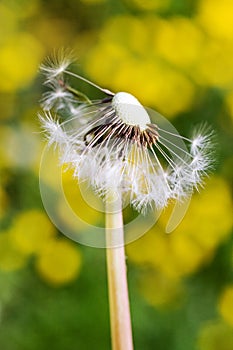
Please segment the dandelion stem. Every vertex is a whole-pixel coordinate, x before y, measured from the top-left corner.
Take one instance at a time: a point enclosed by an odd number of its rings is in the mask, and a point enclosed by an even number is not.
[[[112,350],[133,350],[132,332],[131,323],[128,292],[125,257],[123,221],[120,201],[112,203],[109,200],[106,205],[106,240],[107,246],[106,250],[107,260],[108,284],[109,295],[110,313],[111,334],[112,346]],[[117,247],[112,247],[117,244]]]

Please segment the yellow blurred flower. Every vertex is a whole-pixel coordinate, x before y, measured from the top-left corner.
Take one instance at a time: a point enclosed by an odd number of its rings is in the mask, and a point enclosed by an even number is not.
[[[230,235],[232,226],[232,203],[230,190],[228,185],[223,179],[216,177],[212,177],[207,183],[206,189],[201,194],[194,197],[189,210],[185,218],[178,229],[179,230],[186,229],[195,240],[205,249],[210,250],[214,249]]]
[[[133,5],[142,10],[159,10],[167,8],[170,4],[171,0],[128,0],[128,3]]]
[[[150,305],[162,308],[173,305],[176,306],[179,302],[183,295],[183,288],[180,282],[173,279],[168,278],[164,275],[157,271],[147,271],[142,273],[139,282],[139,289],[141,293]]]
[[[60,239],[51,241],[41,250],[36,259],[35,265],[38,272],[41,277],[48,283],[54,286],[58,286],[63,285],[72,281],[77,277],[80,271],[82,258],[80,253],[77,247],[69,241],[65,239]]]
[[[10,1],[6,0],[1,0],[1,2],[5,4],[9,10],[10,10],[14,13],[18,20],[19,19],[23,19],[27,18],[31,16],[37,12],[39,8],[39,1],[37,0],[32,0],[34,1],[28,0],[21,1],[15,0]]]
[[[62,232],[72,235],[72,239],[79,239],[79,235],[84,233],[90,227],[87,225],[94,225],[101,226],[101,223],[104,223],[104,210],[102,201],[90,188],[86,187],[84,183],[78,184],[77,179],[74,178],[72,170],[67,170],[66,166],[62,167],[58,161],[59,157],[58,152],[54,152],[54,148],[49,148],[45,154],[40,173],[40,179],[43,198],[46,202],[48,204],[47,200],[50,189],[54,200],[53,204],[50,200],[50,207],[53,206],[53,212],[57,219],[57,225]]]
[[[169,234],[165,234],[165,228],[171,214],[171,207],[164,211],[155,226],[139,240],[127,246],[127,253],[130,260],[139,265],[147,265],[154,268],[164,274],[169,278],[178,279],[188,274],[195,272],[201,265],[210,261],[214,253],[217,246],[229,236],[232,225],[232,205],[230,191],[226,183],[220,178],[215,177],[209,180],[205,190],[198,195],[194,195],[187,213],[180,225],[176,229],[175,231]]]
[[[100,203],[100,201],[90,188],[86,194],[87,197],[83,198],[83,196],[79,186],[76,178],[74,178],[72,170],[67,170],[62,173],[62,181],[63,189],[66,200],[62,199],[57,204],[59,218],[63,220],[63,222],[69,226],[69,227],[77,230],[77,233],[81,231],[83,228],[82,222],[78,222],[77,218],[91,225],[95,224],[101,220],[104,222],[104,214],[94,208]],[[71,216],[70,210],[72,210],[72,214]],[[74,212],[75,216],[72,216]]]
[[[53,190],[58,188],[60,183],[60,175],[61,169],[59,165],[59,156],[58,151],[51,147],[47,148],[47,143],[41,144],[42,148],[43,146],[43,152],[39,155],[39,159],[37,159],[37,161],[35,169],[37,176],[38,174],[38,167],[40,167],[40,182],[42,182],[44,186],[48,186],[52,188]],[[41,156],[43,155],[43,160],[42,160]],[[42,163],[40,165],[41,159]],[[44,166],[42,165],[45,164]]]
[[[16,246],[22,253],[27,254],[31,254],[36,252],[40,252],[56,234],[56,230],[46,215],[42,211],[34,209],[22,212],[16,217],[10,229],[10,234],[13,241]]]
[[[18,250],[13,241],[12,238],[8,232],[0,232],[0,270],[7,272],[8,271],[12,271],[17,270],[25,266],[26,262],[27,262],[27,258],[23,253]]]
[[[168,250],[167,239],[170,236],[163,235],[163,233],[158,230],[157,233],[153,227],[151,230],[146,233],[143,237],[136,241],[126,246],[127,255],[131,261],[137,264],[148,266],[152,266],[156,267],[162,266],[166,256],[167,256],[166,264],[169,265],[170,261],[170,254],[168,254]]]
[[[116,91],[120,91],[122,90],[129,91],[148,107],[155,107],[158,111],[166,116],[170,116],[171,117],[178,113],[191,107],[194,97],[195,89],[191,81],[182,74],[172,68],[167,66],[159,60],[153,59],[155,60],[148,60],[144,62],[125,62],[120,68],[115,79],[111,81],[112,84],[116,84]]]
[[[170,62],[182,68],[192,67],[198,61],[200,53],[202,49],[204,39],[203,35],[194,22],[187,18],[181,17],[173,17],[172,19],[165,21],[159,21],[157,29],[155,39],[155,46],[154,50],[165,59]]]
[[[39,140],[39,136],[35,134],[35,129],[33,129],[28,125],[21,123],[21,125],[17,127],[2,126],[0,132],[0,166],[13,167],[27,168],[34,167],[36,162],[38,161],[38,154],[40,157],[41,148]]]
[[[173,255],[174,263],[178,272],[180,276],[184,275],[189,274],[197,270],[205,260],[206,256],[208,259],[208,252],[201,247],[198,242],[195,242],[195,237],[190,237],[189,232],[180,231],[182,232],[176,232],[172,235],[170,243],[171,247],[171,254]]]
[[[32,33],[40,42],[43,46],[43,48],[50,51],[58,50],[62,47],[67,47],[67,43],[71,43],[73,39],[74,29],[71,21],[66,20],[65,18],[59,17],[48,17],[43,15],[43,12],[39,12],[37,21],[34,24],[32,28]]]
[[[27,33],[20,33],[16,35],[8,38],[7,42],[1,46],[0,51],[0,73],[1,77],[0,84],[0,91],[5,91],[10,92],[25,86],[30,83],[37,73],[39,64],[40,64],[42,58],[43,52],[42,46],[40,44],[34,37]]]
[[[84,63],[87,73],[89,74],[102,85],[109,87],[117,91],[124,91],[129,92],[137,97],[141,102],[150,107],[154,107],[160,112],[166,114],[166,116],[172,116],[191,107],[195,93],[195,88],[193,84],[184,74],[173,68],[158,56],[156,45],[153,41],[159,26],[159,21],[156,17],[152,18],[137,19],[131,16],[119,16],[108,21],[100,33],[100,40],[89,53],[87,58]],[[102,63],[104,57],[106,57],[104,66]]]
[[[185,275],[197,270],[202,264],[211,260],[217,246],[229,236],[232,225],[232,218],[231,214],[232,210],[232,205],[230,191],[226,183],[220,178],[212,178],[207,185],[205,191],[193,197],[191,204],[186,215],[181,223],[177,228],[170,236],[170,252],[174,259],[174,267],[176,267],[178,274]],[[161,217],[160,223],[161,221],[165,226],[169,216],[165,215]],[[220,202],[222,206],[218,206]]]
[[[226,43],[215,40],[209,39],[204,46],[202,51],[199,56],[199,63],[194,68],[191,72],[193,79],[198,83],[202,85],[212,86],[216,87],[225,88],[231,88],[233,79],[233,68],[232,64],[233,56],[233,45],[230,43]]]
[[[0,5],[0,16],[1,30],[0,43],[4,42],[6,37],[13,34],[16,31],[17,27],[17,17],[14,11],[10,10],[6,5],[1,2]]]
[[[219,302],[219,311],[223,318],[229,325],[233,327],[233,285],[229,285],[231,286],[226,287],[221,296]]]
[[[233,39],[233,27],[232,22],[233,4],[232,0],[200,0],[199,3],[198,15],[197,17],[200,22],[210,35],[223,38],[229,39]]]
[[[108,20],[100,33],[100,39],[105,43],[111,43],[115,46],[121,47],[121,49],[125,49],[128,54],[132,57],[139,58],[142,56],[148,57],[148,49],[151,49],[151,38],[147,36],[151,31],[151,36],[156,28],[157,29],[158,18],[154,16],[150,18],[150,16],[143,18],[127,15],[113,17]],[[138,54],[139,56],[135,55],[133,54]]]
[[[232,328],[223,323],[219,322],[215,321],[217,322],[209,322],[203,326],[199,333],[197,343],[197,349],[200,350],[232,350],[233,346],[233,335]]]

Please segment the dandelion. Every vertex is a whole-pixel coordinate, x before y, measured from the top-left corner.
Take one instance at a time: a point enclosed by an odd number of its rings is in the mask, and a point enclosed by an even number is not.
[[[203,183],[203,178],[212,167],[213,151],[212,141],[213,133],[206,128],[195,129],[191,138],[184,137],[153,122],[150,114],[132,94],[125,92],[113,93],[68,70],[70,62],[64,55],[57,60],[41,67],[46,79],[46,84],[50,86],[50,91],[45,93],[42,100],[44,114],[39,116],[50,143],[58,146],[60,153],[60,164],[66,164],[74,170],[74,177],[81,181],[87,181],[106,202],[106,236],[107,246],[112,247],[117,235],[123,247],[124,240],[121,204],[128,200],[131,206],[138,211],[146,214],[147,210],[153,208],[162,209],[172,200],[182,200]],[[112,339],[113,347],[119,343],[123,347],[115,347],[121,349],[132,349],[132,343],[124,251],[122,246],[116,249],[107,248],[107,257],[109,281],[109,292],[111,311]],[[95,87],[104,95],[102,99],[92,101],[82,93],[70,86],[68,82],[68,77],[77,78]],[[187,147],[183,147],[184,141]],[[122,307],[119,309],[119,301]]]
[[[147,111],[133,95],[125,92],[119,92],[115,94],[90,82],[88,82],[102,91],[106,95],[103,99],[92,101],[68,85],[65,80],[64,75],[71,75],[83,80],[87,80],[66,70],[66,62],[61,61],[61,67],[50,67],[42,66],[42,70],[46,75],[46,80],[52,90],[45,93],[42,102],[43,106],[46,111],[40,118],[50,143],[55,143],[59,148],[61,156],[61,163],[69,164],[74,170],[74,176],[81,180],[87,180],[101,197],[107,198],[108,191],[114,189],[119,194],[123,201],[130,197],[130,203],[136,210],[145,213],[148,207],[164,208],[170,200],[182,200],[202,183],[203,177],[212,168],[212,140],[213,134],[207,129],[194,130],[193,136],[189,139],[170,132],[153,123]],[[50,110],[53,106],[59,114],[59,119],[54,118]],[[182,148],[179,144],[179,138],[187,142],[187,148]]]

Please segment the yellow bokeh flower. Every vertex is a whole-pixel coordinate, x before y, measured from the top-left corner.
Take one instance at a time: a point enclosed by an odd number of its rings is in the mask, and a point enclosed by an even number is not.
[[[46,246],[51,239],[56,235],[56,231],[54,227],[47,216],[42,211],[34,209],[22,212],[16,217],[10,229],[10,234],[12,239],[17,247],[22,253],[26,254],[30,254],[38,252]]]
[[[41,277],[48,283],[54,286],[58,286],[63,285],[72,281],[78,276],[81,266],[81,255],[77,247],[69,241],[65,239],[61,239],[57,240],[52,240],[41,250],[36,259],[35,265],[38,272]]]
[[[21,123],[21,125],[16,127],[2,126],[0,132],[0,166],[12,167],[27,168],[34,167],[36,162],[37,162],[41,152],[41,147],[39,139],[39,136],[35,134],[35,130],[30,125],[25,123]]]
[[[42,184],[47,187],[47,186],[53,190],[55,190],[59,187],[61,179],[61,171],[62,171],[58,161],[59,157],[59,155],[58,151],[53,148],[47,146],[47,144],[40,144],[43,148],[43,153],[42,151],[38,158],[35,169],[34,169],[37,175],[38,173],[38,167],[40,167],[40,180],[41,184]],[[43,164],[47,164],[44,167]]]
[[[33,24],[32,33],[39,41],[43,46],[44,49],[49,51],[58,50],[62,47],[67,47],[67,43],[71,43],[73,39],[74,32],[73,31],[74,29],[72,25],[72,22],[62,17],[48,17],[43,15],[43,12],[40,12],[38,19],[34,25]]]
[[[181,276],[191,273],[199,268],[203,262],[205,258],[206,252],[193,238],[187,233],[189,232],[178,232],[173,234],[171,238],[171,253],[173,257],[175,264],[177,270]],[[208,253],[207,256],[208,258]]]
[[[141,238],[127,246],[126,247],[127,254],[130,260],[137,264],[148,266],[153,266],[155,267],[162,266],[162,265],[167,255],[167,265],[169,262],[170,254],[168,254],[168,247],[166,238],[169,236],[163,235],[159,230],[155,231],[153,227],[150,231],[149,231]]]
[[[1,1],[0,6],[0,13],[1,33],[0,42],[2,46],[2,44],[7,36],[11,35],[16,32],[17,26],[17,17],[14,11],[10,10],[6,4],[3,4]]]
[[[139,265],[147,265],[158,270],[169,278],[176,279],[194,272],[203,264],[209,262],[212,258],[216,248],[222,242],[229,237],[232,224],[232,205],[230,191],[226,183],[220,178],[215,177],[209,180],[205,190],[199,194],[193,196],[190,206],[186,215],[179,226],[171,234],[165,234],[165,228],[171,214],[171,207],[164,211],[155,226],[141,238],[127,247],[127,252],[130,260]]]
[[[21,1],[15,0],[9,1],[5,0],[1,0],[1,1],[8,9],[12,11],[17,18],[18,19],[24,19],[34,15],[34,14],[38,12],[39,8],[39,1],[37,0],[32,0],[34,1],[29,0],[25,0]]]
[[[227,39],[233,39],[232,12],[233,14],[233,4],[232,0],[199,0],[198,16],[197,17],[199,21],[210,35]]]
[[[177,305],[181,299],[183,295],[183,288],[180,282],[176,280],[168,278],[164,275],[156,271],[147,271],[142,274],[139,283],[139,289],[141,293],[150,305],[158,307],[163,308],[167,306]]]
[[[63,222],[75,231],[80,232],[83,228],[82,221],[89,223],[87,224],[93,225],[97,223],[102,219],[104,222],[104,214],[95,209],[101,201],[91,190],[85,189],[89,192],[85,194],[88,197],[84,197],[81,191],[76,178],[74,178],[72,170],[62,172],[62,181],[63,189],[66,200],[66,202],[63,197],[57,204],[57,208],[59,217]],[[75,216],[72,216],[74,212]],[[81,221],[78,221],[79,218]]]
[[[0,270],[5,272],[17,270],[25,266],[27,259],[26,255],[24,254],[19,250],[17,248],[12,239],[11,235],[7,232],[0,232]]]
[[[206,43],[199,57],[199,62],[194,69],[190,72],[194,80],[198,83],[202,85],[212,86],[222,88],[232,88],[233,74],[233,68],[232,64],[233,56],[233,45],[230,43],[226,43],[215,40],[209,39]]]
[[[198,60],[200,53],[202,49],[204,39],[203,35],[194,22],[186,18],[182,17],[173,17],[172,19],[165,21],[160,21],[157,28],[156,32],[155,41],[155,46],[154,50],[162,57],[168,61],[182,68],[192,67]]]
[[[119,91],[122,90],[129,91],[148,107],[155,107],[160,113],[171,117],[178,113],[191,107],[195,93],[195,89],[191,81],[182,74],[172,68],[167,66],[159,60],[153,59],[155,60],[148,60],[144,62],[127,61],[123,64],[121,66],[115,79],[112,80],[112,84],[116,85],[115,91]]]
[[[103,204],[100,198],[94,194],[94,192],[84,183],[79,184],[77,180],[73,175],[73,170],[68,170],[66,164],[62,167],[58,162],[59,157],[52,147],[45,152],[41,168],[40,176],[41,190],[43,200],[45,200],[46,202],[51,190],[51,200],[54,198],[53,202],[50,201],[50,208],[53,207],[53,212],[57,219],[57,224],[61,232],[72,235],[73,239],[78,239],[79,235],[86,231],[91,226],[95,225],[100,226],[104,221],[104,209]]]
[[[37,41],[34,37],[27,33],[20,33],[8,38],[7,42],[1,46],[0,51],[0,73],[1,77],[0,84],[0,91],[10,92],[25,86],[30,83],[37,73],[39,64],[41,61],[43,53],[42,45]]]
[[[223,318],[227,323],[233,327],[233,285],[229,285],[231,286],[226,287],[221,296],[219,302],[219,311]]]
[[[184,220],[178,229],[179,230],[183,230],[182,226],[184,221],[184,229],[189,223],[189,228],[187,230],[194,239],[205,249],[214,249],[230,235],[232,226],[232,203],[230,190],[226,182],[222,179],[218,177],[213,177],[207,183],[205,191],[193,198],[190,208]]]
[[[184,74],[175,69],[169,64],[165,62],[163,58],[159,57],[156,42],[157,37],[156,33],[160,26],[160,22],[156,17],[150,18],[137,19],[131,16],[119,16],[108,21],[100,33],[100,38],[96,45],[90,51],[84,65],[88,74],[102,85],[112,88],[115,91],[125,91],[134,95],[145,105],[156,108],[160,112],[166,114],[166,116],[173,116],[191,107],[195,94],[195,87],[189,78]],[[103,57],[107,57],[103,66]],[[183,63],[187,59],[179,58]]]
[[[198,266],[211,258],[217,246],[229,236],[232,225],[232,219],[231,215],[232,211],[232,205],[230,191],[226,183],[220,178],[215,177],[209,180],[204,191],[193,197],[191,204],[186,215],[181,223],[171,235],[171,247],[176,258],[176,260],[182,270],[186,270],[195,271]],[[181,248],[183,244],[183,254]],[[220,202],[222,206],[218,206]],[[187,251],[190,253],[188,257]]]
[[[216,322],[212,321],[214,322],[209,322],[203,325],[203,327],[200,331],[198,335],[197,344],[197,350],[232,350],[233,346],[233,335],[232,328],[225,324],[221,322],[217,321]]]
[[[150,11],[153,10],[162,10],[167,8],[170,4],[171,0],[127,0],[128,3],[137,7],[138,9]]]
[[[149,49],[150,42],[150,38],[148,38],[148,32],[156,26],[157,21],[156,17],[145,19],[141,19],[134,16],[124,15],[110,18],[105,24],[101,31],[99,35],[100,39],[100,43],[109,44],[115,47],[123,49],[132,57],[136,53],[141,56],[146,56],[145,50]]]

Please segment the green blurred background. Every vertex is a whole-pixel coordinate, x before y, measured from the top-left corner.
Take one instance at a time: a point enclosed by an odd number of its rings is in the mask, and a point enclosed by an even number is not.
[[[232,153],[233,86],[233,0],[60,0],[0,0],[0,105],[0,178],[0,350],[37,350],[41,349],[72,350],[110,349],[110,344],[105,257],[105,250],[86,247],[70,241],[57,231],[48,218],[41,202],[38,181],[38,173],[41,154],[45,144],[37,118],[41,94],[45,89],[37,68],[45,57],[60,48],[72,48],[77,59],[79,73],[101,85],[114,91],[127,91],[135,95],[144,104],[159,111],[174,124],[181,134],[187,134],[195,124],[206,120],[216,130],[218,141],[218,156],[215,173],[206,181],[206,188],[193,196],[189,211],[179,227],[170,235],[163,233],[170,210],[164,212],[156,225],[142,238],[127,246],[127,258],[135,350],[233,350],[233,251],[231,187],[233,162]],[[95,225],[101,221],[98,213],[83,206],[80,191],[76,189],[71,174],[65,173],[63,183],[68,198],[74,209]],[[48,169],[47,189],[55,188],[54,177]],[[57,211],[66,220],[64,203],[57,203]]]

